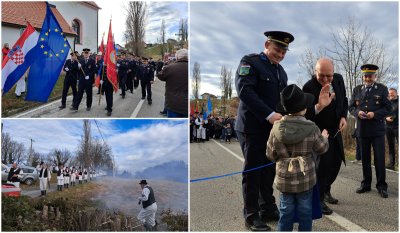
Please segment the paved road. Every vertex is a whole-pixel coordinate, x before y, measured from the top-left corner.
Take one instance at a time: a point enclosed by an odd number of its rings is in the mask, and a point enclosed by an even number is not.
[[[334,211],[334,215],[313,221],[313,231],[398,231],[398,172],[387,172],[389,199],[382,199],[375,190],[365,194],[356,194],[355,191],[359,184],[362,177],[361,165],[348,162],[346,167],[342,166],[340,173],[332,188],[332,194],[340,200],[338,205],[330,205]],[[242,216],[243,203],[241,189],[241,175],[237,175],[218,179],[192,183],[190,189],[190,231],[247,231]],[[190,148],[191,158],[190,175],[191,179],[225,174],[243,170],[242,154],[238,142],[233,142],[229,144],[221,144],[215,141],[210,141],[205,143],[192,143]],[[276,231],[276,221],[268,224]],[[277,191],[275,190],[274,196],[279,200]],[[373,186],[376,180],[373,179]]]
[[[165,117],[159,113],[163,108],[164,104],[165,82],[156,79],[152,87],[152,97],[153,101],[152,105],[148,105],[147,100],[141,100],[141,89],[140,84],[133,94],[128,91],[127,90],[125,100],[120,95],[121,91],[114,93],[113,100],[113,109],[112,118],[158,118]],[[93,99],[91,111],[86,111],[86,94],[84,94],[78,112],[73,112],[68,109],[72,103],[72,95],[67,97],[67,108],[60,111],[58,107],[61,103],[61,100],[51,102],[11,117],[20,118],[107,118],[105,107],[106,107],[106,103],[104,95],[101,97],[100,106],[99,103],[99,95],[96,95],[97,91],[97,87],[93,87]]]

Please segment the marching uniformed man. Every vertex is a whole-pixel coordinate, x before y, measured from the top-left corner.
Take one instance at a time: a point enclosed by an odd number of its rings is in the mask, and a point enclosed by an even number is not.
[[[258,54],[251,54],[243,57],[237,70],[235,81],[236,88],[240,101],[235,129],[245,159],[244,170],[247,170],[271,163],[266,156],[266,143],[274,122],[281,119],[282,115],[276,112],[275,108],[280,99],[280,93],[287,85],[287,76],[285,71],[279,63],[284,59],[290,43],[295,39],[290,33],[279,31],[268,31],[263,34],[267,37],[264,47],[264,51]],[[242,185],[244,202],[244,214],[246,227],[253,231],[266,231],[272,229],[264,223],[268,220],[279,220],[279,214],[273,194],[273,183],[275,175],[275,165],[245,173],[243,173]]]
[[[349,107],[350,112],[357,120],[357,133],[360,138],[362,159],[363,179],[360,186],[356,191],[356,193],[363,193],[371,190],[372,175],[371,166],[371,145],[374,150],[374,162],[377,182],[376,187],[381,197],[386,198],[388,197],[387,188],[387,184],[385,180],[386,171],[385,170],[385,119],[391,109],[391,104],[388,98],[388,88],[382,84],[376,82],[378,66],[371,64],[366,64],[361,66],[361,70],[364,84],[354,88]]]
[[[70,178],[70,170],[67,166],[64,170],[64,188],[69,188]]]
[[[63,86],[62,98],[61,102],[61,106],[58,108],[62,109],[66,108],[66,99],[68,92],[68,91],[71,86],[73,97],[72,103],[74,101],[77,95],[77,84],[79,68],[78,67],[77,51],[70,53],[72,59],[68,59],[65,64],[63,69],[66,73]]]
[[[127,79],[129,66],[129,62],[126,58],[126,54],[125,52],[121,52],[121,58],[122,59],[118,60],[117,65],[118,71],[119,83],[121,90],[121,95],[123,99],[125,98],[126,90],[127,89],[126,86]]]
[[[144,100],[146,97],[146,90],[147,92],[147,96],[148,104],[151,105],[152,103],[152,96],[151,85],[153,84],[154,80],[154,70],[153,66],[148,63],[148,58],[143,58],[143,65],[141,66],[140,75],[140,83],[142,90],[142,99]]]
[[[133,53],[129,53],[128,62],[128,71],[126,85],[128,90],[133,94],[133,81],[136,76],[137,71],[137,67],[136,63],[134,59]]]
[[[105,95],[106,101],[106,106],[105,110],[107,110],[107,116],[111,116],[112,112],[113,102],[113,94],[114,90],[113,85],[109,80],[107,74],[107,65],[102,63],[104,63],[103,57],[101,57],[101,59],[97,62],[100,64],[103,64],[103,68],[99,64],[98,68],[99,70],[101,67],[100,76],[101,80],[100,81],[100,85],[102,85],[102,93],[106,94]]]
[[[78,111],[79,106],[81,102],[83,95],[84,91],[86,94],[86,107],[87,105],[86,111],[90,111],[92,103],[92,93],[94,81],[94,75],[96,71],[96,67],[95,60],[89,57],[89,53],[90,49],[86,48],[84,49],[83,50],[83,59],[80,60],[78,65],[79,71],[79,75],[78,92],[72,107],[70,109],[75,112]]]

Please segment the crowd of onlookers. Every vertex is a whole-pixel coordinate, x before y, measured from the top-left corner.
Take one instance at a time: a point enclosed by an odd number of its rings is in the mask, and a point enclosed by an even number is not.
[[[205,117],[202,113],[196,112],[190,115],[190,141],[191,143],[195,142],[199,143],[207,141],[211,139],[218,139],[222,142],[230,143],[232,138],[238,140],[234,129],[236,120],[236,116],[230,115],[232,116],[225,115],[225,117],[219,116],[215,116],[211,114]]]

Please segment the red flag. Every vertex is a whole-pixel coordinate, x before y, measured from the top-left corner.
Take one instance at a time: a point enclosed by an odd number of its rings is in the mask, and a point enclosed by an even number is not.
[[[97,75],[96,80],[95,78],[95,83],[96,87],[98,87],[99,89],[101,76],[102,75],[102,71],[100,70]],[[99,52],[103,53],[102,54],[103,57],[104,55],[104,41],[103,43],[104,36],[104,32],[103,35],[101,43],[99,50]],[[97,60],[97,56],[96,59],[96,63],[98,62]]]
[[[195,112],[199,113],[199,104],[197,99],[196,104],[196,111]]]
[[[190,104],[190,115],[193,115],[194,113],[194,109],[192,104]]]
[[[110,83],[112,83],[112,84],[114,88],[114,92],[117,92],[118,90],[117,72],[116,69],[116,52],[114,47],[113,36],[112,32],[111,19],[110,22],[108,36],[106,51],[104,59],[105,63],[107,67],[107,77]]]

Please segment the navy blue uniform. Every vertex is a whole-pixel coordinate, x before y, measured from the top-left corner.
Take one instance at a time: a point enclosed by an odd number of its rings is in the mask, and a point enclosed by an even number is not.
[[[125,97],[126,85],[127,78],[129,66],[129,61],[126,59],[122,59],[124,60],[120,60],[117,62],[118,70],[119,84],[122,92],[121,94],[123,98]]]
[[[105,64],[101,72],[104,72],[102,76],[100,76],[100,78],[103,77],[102,92],[103,95],[103,92],[106,98],[106,109],[108,112],[112,112],[113,100],[113,91],[114,91],[112,83],[108,80],[107,73],[107,67]],[[102,64],[103,63],[103,59],[102,59],[98,61],[98,64]],[[100,69],[100,66],[99,67]]]
[[[128,91],[129,89],[132,94],[133,92],[133,81],[134,79],[137,75],[137,66],[136,61],[132,60],[128,62],[128,69],[131,71],[128,71],[126,84]]]
[[[63,70],[66,71],[66,75],[64,81],[62,96],[61,104],[62,108],[66,106],[66,99],[68,92],[68,91],[71,86],[73,97],[73,101],[74,101],[77,95],[77,89],[78,71],[79,73],[78,65],[78,61],[73,61],[70,59],[68,59],[65,64]]]
[[[140,75],[139,73],[140,78],[140,82],[142,90],[142,98],[143,100],[146,96],[146,90],[147,92],[147,99],[148,101],[152,101],[151,83],[149,82],[154,81],[154,69],[152,65],[148,64],[146,65],[141,66],[140,71]]]
[[[79,70],[79,76],[78,91],[77,96],[74,101],[73,103],[73,107],[77,109],[78,109],[83,96],[84,91],[86,94],[87,101],[86,102],[87,108],[91,108],[92,102],[92,92],[94,80],[94,76],[97,70],[96,65],[94,60],[89,58],[88,60],[84,60],[86,59],[84,58],[80,60],[81,67],[82,66]],[[85,78],[88,77],[88,79]]]
[[[371,187],[372,176],[371,165],[371,144],[374,151],[374,161],[377,180],[376,188],[379,190],[387,190],[387,185],[385,181],[385,138],[384,140],[385,132],[385,118],[389,113],[391,109],[391,104],[387,97],[388,97],[388,90],[386,86],[378,83],[374,83],[368,92],[366,85],[360,85],[354,88],[349,106],[349,111],[357,120],[357,135],[360,139],[361,145],[362,162],[363,172],[363,180],[360,186],[367,189]],[[373,112],[375,116],[371,119],[360,119],[358,115],[360,111],[369,112]]]
[[[236,73],[235,85],[240,101],[235,128],[241,147],[245,159],[244,170],[246,170],[264,165],[271,162],[266,158],[266,145],[272,126],[266,119],[270,114],[274,112],[277,104],[280,100],[280,93],[287,84],[287,76],[282,66],[272,64],[264,53],[254,54],[243,57]],[[242,181],[244,204],[244,216],[246,219],[258,213],[259,210],[267,212],[276,210],[275,200],[272,186],[275,175],[275,164],[262,169],[244,173]]]

